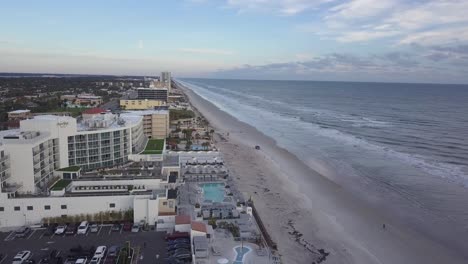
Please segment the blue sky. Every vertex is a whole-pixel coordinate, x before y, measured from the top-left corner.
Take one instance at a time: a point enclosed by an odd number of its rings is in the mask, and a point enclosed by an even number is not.
[[[468,83],[468,17],[465,13],[468,8],[468,0],[458,1],[348,0],[187,0],[183,1],[2,1],[0,11],[0,72],[35,72],[58,73],[157,75],[161,70],[171,70],[174,76],[261,79],[289,79],[420,82]]]

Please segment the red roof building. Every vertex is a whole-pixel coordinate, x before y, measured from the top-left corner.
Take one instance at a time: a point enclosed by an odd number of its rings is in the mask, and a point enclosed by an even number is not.
[[[191,229],[195,231],[206,233],[207,233],[207,228],[205,223],[201,222],[192,222],[191,225]]]
[[[90,114],[90,115],[94,114],[98,114],[105,113],[106,111],[105,109],[101,108],[92,108],[88,109],[82,112],[82,114]]]
[[[175,216],[175,224],[178,225],[185,224],[189,224],[191,223],[191,219],[190,216],[186,215],[179,215]]]

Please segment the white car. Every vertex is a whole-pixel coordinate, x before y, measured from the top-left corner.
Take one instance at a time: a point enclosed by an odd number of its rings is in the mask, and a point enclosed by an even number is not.
[[[88,230],[89,224],[87,221],[82,221],[77,230],[77,234],[86,234]]]
[[[32,254],[31,255],[31,251],[22,251],[18,253],[17,254],[13,259],[12,264],[21,264],[30,258]]]
[[[100,264],[101,260],[101,258],[97,256],[94,256],[89,263],[90,264]]]
[[[61,235],[65,233],[67,226],[65,225],[61,225],[57,227],[55,231],[56,236],[57,235]]]
[[[90,227],[90,232],[93,233],[97,233],[99,230],[99,226],[96,224],[92,224]]]
[[[87,262],[87,258],[86,257],[84,258],[78,258],[75,263],[76,264],[86,264]]]
[[[134,224],[132,227],[131,232],[139,232],[140,230],[140,226],[138,224]]]
[[[94,255],[93,259],[95,257],[101,258],[104,258],[107,251],[107,247],[105,246],[100,246],[98,247],[97,248],[95,252]]]

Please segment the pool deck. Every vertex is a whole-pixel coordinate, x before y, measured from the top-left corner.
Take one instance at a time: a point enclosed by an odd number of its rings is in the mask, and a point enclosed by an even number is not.
[[[215,230],[213,239],[210,245],[215,245],[220,249],[221,256],[214,256],[210,253],[207,263],[212,264],[217,264],[217,260],[224,257],[231,261],[228,263],[241,263],[236,261],[237,253],[235,250],[236,247],[240,247],[241,243],[233,239],[232,235],[224,230]],[[244,242],[243,245],[252,249],[244,255],[243,262],[245,264],[270,264],[268,254],[265,256],[258,256],[256,251],[259,247],[257,245],[252,243]]]

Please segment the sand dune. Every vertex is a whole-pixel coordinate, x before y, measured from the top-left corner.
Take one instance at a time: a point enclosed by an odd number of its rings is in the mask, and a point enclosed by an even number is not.
[[[422,235],[409,229],[402,223],[393,221],[387,218],[380,212],[332,181],[313,170],[287,151],[277,146],[274,140],[266,136],[251,126],[239,121],[197,95],[189,89],[184,89],[191,102],[211,123],[225,140],[218,136],[216,144],[223,153],[232,175],[239,186],[239,190],[252,197],[271,236],[276,241],[284,263],[312,263],[318,255],[318,249],[323,249],[331,253],[324,263],[425,263],[467,263],[460,259],[449,249],[426,238]],[[254,145],[260,145],[262,150],[255,150]],[[387,228],[381,228],[384,222]]]

